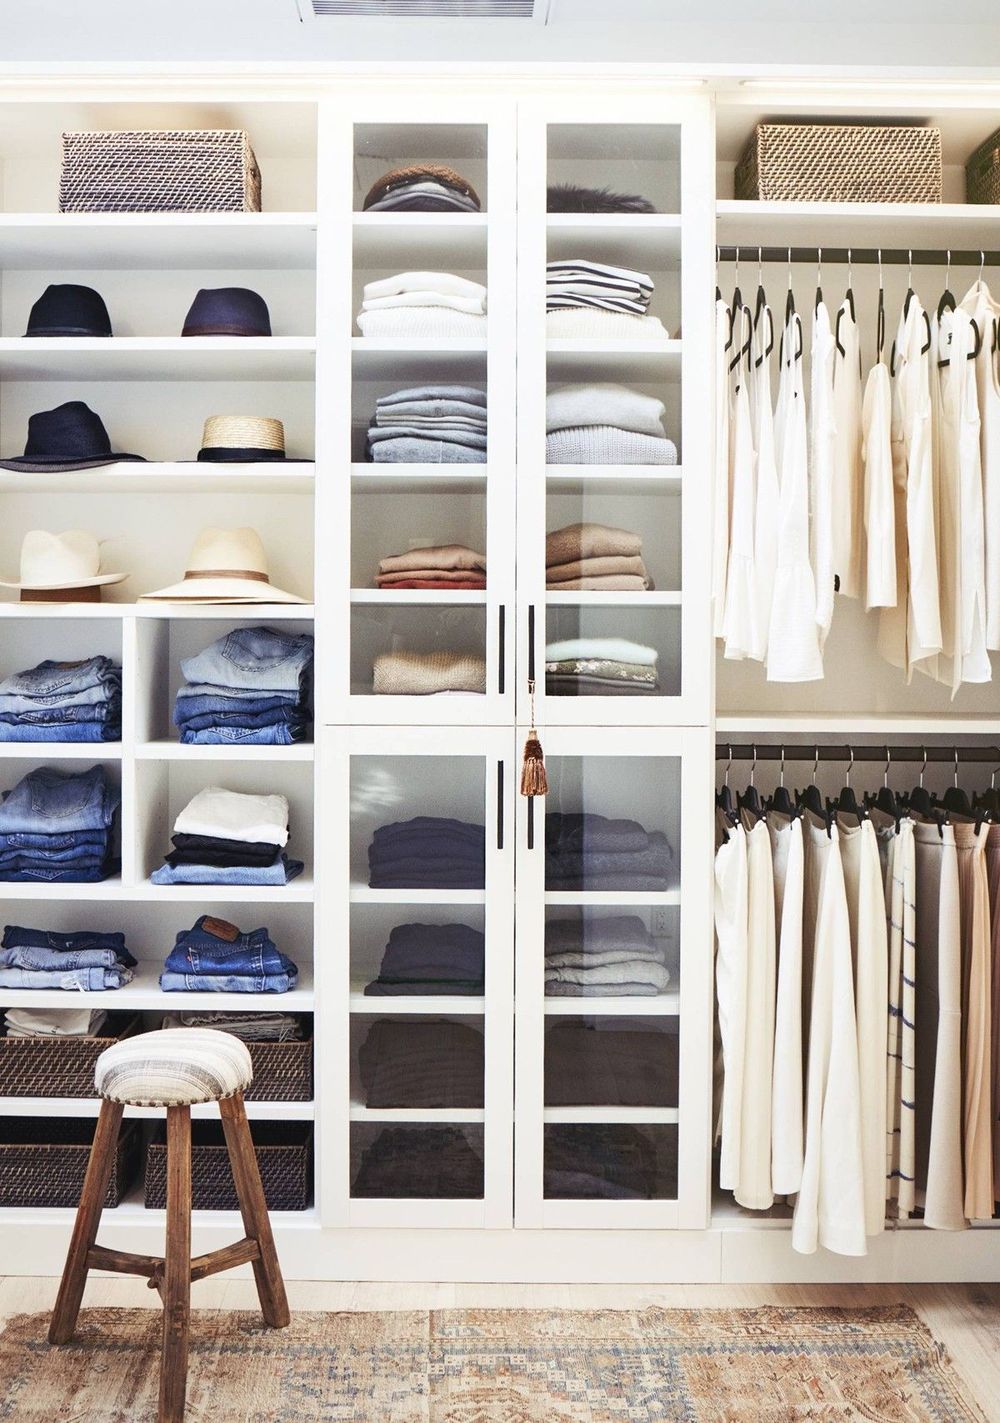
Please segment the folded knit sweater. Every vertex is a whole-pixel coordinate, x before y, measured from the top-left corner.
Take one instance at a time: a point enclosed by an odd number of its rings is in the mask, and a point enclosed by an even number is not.
[[[630,531],[596,523],[575,523],[550,532],[546,535],[546,567],[565,565],[581,559],[610,558],[633,558],[641,555],[642,545],[641,536]]]
[[[593,383],[562,386],[549,392],[546,401],[546,431],[591,425],[608,425],[660,438],[665,434],[662,423],[665,407],[662,401],[615,383]]]

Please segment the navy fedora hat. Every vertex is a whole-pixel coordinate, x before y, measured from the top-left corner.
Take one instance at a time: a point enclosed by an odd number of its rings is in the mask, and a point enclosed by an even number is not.
[[[186,317],[182,331],[182,336],[213,336],[268,337],[272,335],[267,304],[259,294],[249,289],[237,287],[199,290]]]
[[[29,337],[111,337],[112,329],[109,314],[104,300],[96,290],[85,286],[73,284],[51,284],[31,307],[25,335]]]
[[[137,454],[113,452],[107,432],[101,418],[81,401],[69,401],[51,410],[35,413],[29,418],[27,440],[23,456],[0,460],[0,468],[16,471],[46,470],[56,472],[101,466],[121,461],[141,461],[145,458]]]

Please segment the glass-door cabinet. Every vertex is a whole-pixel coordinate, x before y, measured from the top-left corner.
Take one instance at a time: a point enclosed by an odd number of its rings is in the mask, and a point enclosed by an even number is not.
[[[708,501],[704,497],[711,450],[709,359],[712,206],[709,116],[701,101],[638,98],[608,106],[525,104],[519,110],[518,193],[518,588],[519,719],[525,716],[526,679],[535,680],[541,719],[567,725],[703,723],[709,688],[707,602]]]
[[[526,1227],[699,1227],[707,1223],[711,1061],[711,839],[712,779],[707,730],[634,728],[618,742],[608,728],[548,729],[543,732],[549,789],[546,797],[519,801],[517,841],[516,1000],[516,1223]]]

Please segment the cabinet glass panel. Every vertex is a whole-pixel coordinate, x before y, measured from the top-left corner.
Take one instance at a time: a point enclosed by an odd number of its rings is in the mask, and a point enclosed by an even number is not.
[[[548,1012],[574,1011],[583,1006],[583,999],[614,999],[623,1012],[629,1010],[629,1000],[642,999],[644,1008],[667,1002],[674,1006],[680,986],[680,905],[635,904],[631,899],[628,905],[595,908],[562,904],[545,908],[545,993]]]
[[[446,189],[453,188],[462,196],[470,185],[478,198],[478,211],[487,211],[487,129],[485,124],[417,123],[357,123],[354,128],[354,210],[365,211],[365,200],[376,184],[383,180],[372,197],[382,211],[389,211],[405,218],[407,211],[463,212],[462,203],[452,206]],[[428,164],[452,169],[452,175],[418,175],[411,171]],[[422,185],[405,191],[415,177]]]
[[[678,1183],[678,1127],[674,1124],[599,1123],[551,1123],[544,1127],[544,1197],[548,1200],[572,1200],[611,1201],[648,1200],[675,1201]]]
[[[676,1109],[678,1084],[678,1035],[676,1018],[587,1016],[548,1018],[545,1029],[544,1096],[545,1107],[636,1108]]]
[[[354,1015],[351,1029],[352,1104],[363,1109],[384,1112],[409,1112],[430,1109],[453,1111],[483,1110],[484,1103],[484,1045],[482,1017],[466,1018],[395,1014],[383,1017]]]
[[[484,1134],[482,1125],[474,1123],[428,1123],[406,1124],[354,1123],[351,1128],[351,1194],[353,1199],[481,1199],[484,1194]]]

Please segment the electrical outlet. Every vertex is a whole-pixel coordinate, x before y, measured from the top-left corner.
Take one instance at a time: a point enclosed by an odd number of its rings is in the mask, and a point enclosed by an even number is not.
[[[665,937],[668,932],[668,916],[666,907],[657,907],[652,910],[651,921],[651,932],[653,937]]]

